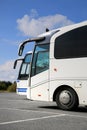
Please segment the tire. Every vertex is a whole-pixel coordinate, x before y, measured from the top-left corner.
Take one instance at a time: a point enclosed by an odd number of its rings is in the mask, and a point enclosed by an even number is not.
[[[67,110],[72,110],[78,107],[78,98],[75,92],[72,88],[66,87],[62,87],[64,88],[59,89],[58,93],[57,91],[56,100],[57,105],[60,109]]]

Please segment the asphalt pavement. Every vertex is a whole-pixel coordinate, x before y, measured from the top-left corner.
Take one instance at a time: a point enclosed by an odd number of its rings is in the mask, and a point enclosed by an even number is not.
[[[58,109],[56,103],[52,102],[33,101],[28,100],[27,101],[26,96],[20,96],[15,93],[0,93],[0,130],[87,130],[87,108],[83,107],[79,107],[76,111],[65,111]]]

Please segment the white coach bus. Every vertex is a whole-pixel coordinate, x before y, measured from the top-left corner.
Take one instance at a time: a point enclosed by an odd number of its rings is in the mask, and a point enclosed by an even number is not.
[[[83,22],[77,24],[71,25],[44,33],[45,34],[40,35],[36,38],[27,40],[22,43],[19,48],[19,54],[21,57],[24,48],[27,43],[30,43],[35,42],[35,45],[33,53],[32,60],[29,71],[29,83],[27,97],[33,100],[50,101],[55,101],[57,104],[59,108],[66,110],[70,110],[75,108],[79,106],[77,105],[82,105],[86,106],[87,104],[87,20]]]
[[[19,71],[18,76],[16,83],[17,83],[16,92],[18,95],[27,95],[27,91],[29,84],[28,86],[29,82],[28,84],[29,72],[29,68],[31,67],[29,67],[31,60],[32,56],[32,52],[31,51],[27,53],[26,53],[24,58],[17,58],[19,59],[15,60],[14,65],[14,70],[16,68],[17,64],[18,61],[22,61],[22,63],[21,63]]]

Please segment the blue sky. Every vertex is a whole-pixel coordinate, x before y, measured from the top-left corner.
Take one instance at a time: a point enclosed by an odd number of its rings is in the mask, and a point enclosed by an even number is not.
[[[12,81],[16,79],[16,75],[14,70],[12,69],[13,65],[13,61],[18,57],[17,52],[20,41],[27,39],[25,38],[33,37],[39,34],[44,32],[46,27],[50,28],[51,29],[57,28],[61,26],[65,26],[74,23],[76,23],[87,20],[87,0],[43,0],[0,0],[0,80],[5,80]],[[29,49],[31,50],[31,46]]]

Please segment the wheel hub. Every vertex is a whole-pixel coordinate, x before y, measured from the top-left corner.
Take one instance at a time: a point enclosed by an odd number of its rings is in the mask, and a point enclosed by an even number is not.
[[[71,95],[69,91],[65,90],[61,92],[59,98],[59,99],[62,104],[66,104],[65,105],[70,103],[71,99]]]

